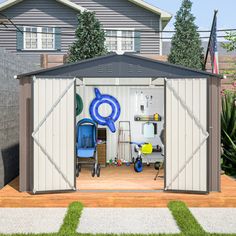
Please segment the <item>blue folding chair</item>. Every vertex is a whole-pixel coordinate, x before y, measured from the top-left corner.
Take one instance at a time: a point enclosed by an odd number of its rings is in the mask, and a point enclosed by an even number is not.
[[[100,175],[100,164],[98,163],[97,152],[97,125],[93,120],[87,118],[80,120],[77,124],[77,141],[76,145],[77,159],[76,172],[76,176],[78,177],[81,170],[82,163],[87,165],[92,164],[92,169],[91,173],[93,178],[96,174],[98,178]],[[92,159],[93,161],[90,160]]]

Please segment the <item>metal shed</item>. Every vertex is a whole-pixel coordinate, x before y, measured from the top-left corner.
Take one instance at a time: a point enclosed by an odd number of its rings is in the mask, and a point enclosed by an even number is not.
[[[210,73],[204,72],[145,58],[131,54],[109,54],[109,55],[43,70],[16,76],[20,82],[20,191],[46,192],[76,190],[75,165],[75,95],[76,85],[87,86],[94,83],[107,86],[124,86],[131,85],[148,86],[154,88],[159,85],[162,80],[164,89],[164,97],[166,137],[165,150],[165,170],[164,191],[207,193],[211,191],[220,191],[220,77]]]

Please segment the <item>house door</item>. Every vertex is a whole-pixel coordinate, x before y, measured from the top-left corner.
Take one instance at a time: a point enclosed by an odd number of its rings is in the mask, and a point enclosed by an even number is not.
[[[207,79],[166,79],[165,88],[166,137],[165,154],[166,159],[165,166],[165,191],[191,192],[208,192],[207,175],[207,141],[208,137],[207,126]]]
[[[63,79],[41,78],[34,78],[33,87],[33,131],[32,135],[33,139],[33,192],[36,193],[38,192],[75,190],[75,107],[75,79],[61,78]]]

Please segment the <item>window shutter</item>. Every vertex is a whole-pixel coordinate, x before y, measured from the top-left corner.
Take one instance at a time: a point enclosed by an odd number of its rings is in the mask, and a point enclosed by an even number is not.
[[[134,51],[136,52],[140,52],[141,42],[141,36],[140,32],[135,31],[134,34]]]
[[[55,28],[55,49],[59,51],[61,50],[61,28]]]
[[[24,45],[24,35],[23,31],[24,29],[23,27],[19,27],[18,25],[18,28],[22,31],[17,30],[16,35],[16,42],[17,40],[16,44],[16,48],[18,52],[19,51],[23,49]]]

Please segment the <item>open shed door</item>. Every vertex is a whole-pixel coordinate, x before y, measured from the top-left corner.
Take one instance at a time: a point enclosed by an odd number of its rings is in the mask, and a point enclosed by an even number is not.
[[[207,126],[207,79],[166,79],[165,104],[166,102],[166,144],[165,148],[166,152],[165,175],[165,190],[169,191],[186,192],[196,192],[203,193],[208,192],[207,167],[207,141],[208,137]]]
[[[62,191],[75,190],[76,185],[75,184],[75,79],[61,78],[62,79],[42,78],[34,78],[33,87],[33,118],[34,116],[33,126],[33,193],[41,192]]]

